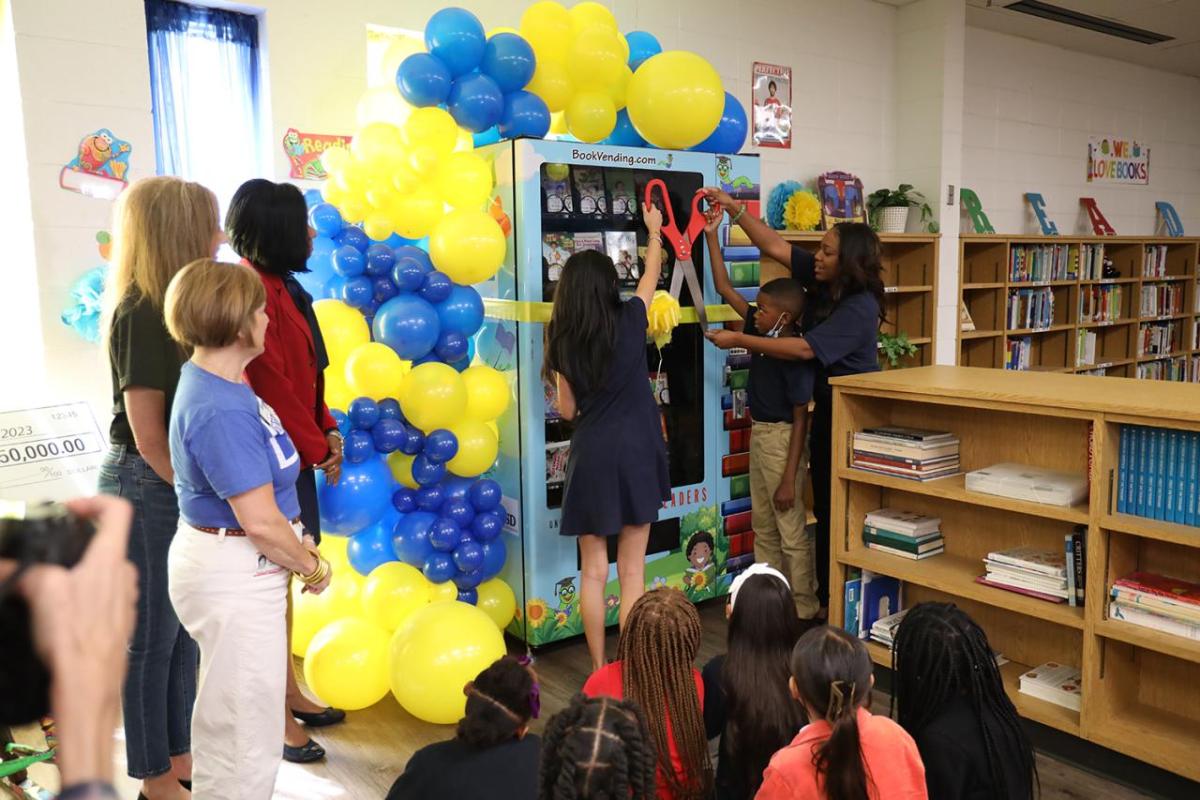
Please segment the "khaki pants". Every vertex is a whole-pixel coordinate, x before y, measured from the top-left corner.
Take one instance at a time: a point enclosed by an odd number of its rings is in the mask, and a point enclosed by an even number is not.
[[[751,436],[749,466],[755,560],[777,568],[789,579],[800,619],[814,618],[820,609],[816,594],[814,542],[805,530],[806,512],[803,500],[803,488],[808,452],[803,455],[796,475],[795,502],[792,508],[784,512],[776,511],[773,498],[786,466],[792,424],[753,422]]]

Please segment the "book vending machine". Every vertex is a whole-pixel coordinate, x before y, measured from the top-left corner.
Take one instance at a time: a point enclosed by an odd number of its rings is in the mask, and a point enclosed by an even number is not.
[[[631,295],[640,275],[647,239],[640,212],[645,183],[656,178],[665,182],[679,228],[684,230],[696,190],[718,184],[751,205],[747,213],[759,213],[759,166],[757,158],[525,139],[490,146],[495,161],[497,196],[491,211],[511,238],[505,264],[493,279],[477,287],[485,301],[487,319],[475,342],[479,358],[509,376],[516,400],[500,421],[501,452],[491,475],[503,488],[507,520],[504,533],[508,557],[501,577],[515,590],[518,612],[508,631],[533,647],[579,635],[583,631],[578,598],[580,565],[576,538],[559,535],[558,524],[572,426],[555,412],[553,393],[542,376],[544,327],[564,262],[572,253],[591,248],[607,253],[616,265],[623,295]],[[685,322],[675,329],[671,342],[660,350],[647,341],[647,381],[659,404],[668,451],[672,492],[650,534],[646,572],[647,586],[674,586],[696,602],[727,594],[733,571],[745,565],[749,548],[749,502],[744,453],[748,437],[748,415],[734,406],[727,354],[706,342],[699,324]],[[737,285],[757,286],[758,251],[723,229],[720,236],[731,259],[730,271]],[[692,253],[707,305],[721,302],[714,292],[702,235]],[[605,595],[607,625],[617,623],[620,595],[613,566]],[[666,245],[661,289],[670,286],[675,254]],[[685,312],[693,303],[686,289],[679,298]],[[615,562],[615,537],[610,544],[610,564]]]

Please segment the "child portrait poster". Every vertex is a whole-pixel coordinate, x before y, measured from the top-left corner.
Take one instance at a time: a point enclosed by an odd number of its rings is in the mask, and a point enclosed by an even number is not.
[[[752,79],[753,123],[753,144],[760,147],[791,148],[792,115],[791,67],[755,62],[753,66]]]

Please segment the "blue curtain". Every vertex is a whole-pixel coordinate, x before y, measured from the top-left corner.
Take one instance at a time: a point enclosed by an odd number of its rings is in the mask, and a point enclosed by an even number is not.
[[[157,172],[200,181],[211,187],[224,202],[243,180],[262,174],[259,111],[260,81],[257,16],[164,0],[145,0],[154,128],[157,148]]]

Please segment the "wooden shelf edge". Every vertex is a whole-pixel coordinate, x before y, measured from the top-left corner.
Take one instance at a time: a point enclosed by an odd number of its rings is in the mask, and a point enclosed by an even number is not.
[[[1194,663],[1200,664],[1200,642],[1149,628],[1111,619],[1104,619],[1094,624],[1093,629],[1097,635],[1161,653],[1176,658]]]
[[[1063,331],[1078,327],[1071,324],[1057,324],[1048,327],[1036,328],[1006,329],[1005,334],[1011,336],[1022,336]]]
[[[974,331],[960,331],[960,339],[965,340],[972,340],[977,339],[992,338],[1004,335],[1004,331],[996,330],[978,330]]]
[[[1192,547],[1200,547],[1200,527],[1156,520],[1138,516],[1118,513],[1119,514],[1104,514],[1100,519],[1100,527],[1110,531]]]
[[[1200,729],[1195,720],[1150,707],[1132,706],[1113,708],[1099,724],[1089,725],[1089,740],[1135,758],[1158,766],[1193,780],[1200,780],[1200,764],[1194,756],[1200,749]]]

